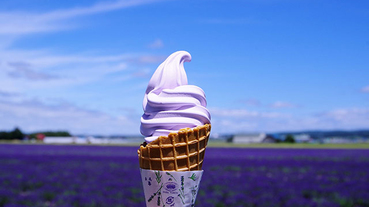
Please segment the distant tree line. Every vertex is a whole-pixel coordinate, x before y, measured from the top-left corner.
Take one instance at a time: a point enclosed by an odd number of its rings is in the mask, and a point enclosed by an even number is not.
[[[329,137],[341,137],[350,139],[351,138],[355,138],[360,137],[369,138],[369,130],[358,130],[344,131],[336,130],[334,131],[301,131],[297,133],[289,133],[285,132],[282,134],[309,134],[311,138],[317,139]]]
[[[21,140],[25,138],[23,137],[27,137],[31,139],[36,139],[38,134],[43,134],[44,136],[51,137],[68,137],[72,135],[69,132],[65,131],[61,131],[51,132],[53,131],[40,132],[29,134],[24,134],[18,127],[11,131],[0,131],[0,140]]]
[[[20,140],[24,138],[24,135],[19,128],[16,128],[12,131],[7,132],[5,131],[0,131],[0,139],[3,140],[9,140],[18,139]]]
[[[69,137],[72,135],[68,132],[64,131],[58,131],[54,132],[50,131],[45,131],[47,132],[41,132],[33,133],[29,135],[31,139],[35,139],[36,138],[38,134],[42,134],[48,137]]]
[[[295,139],[293,135],[292,134],[288,134],[287,136],[286,134],[286,137],[284,141],[284,142],[289,143],[295,143]]]
[[[293,135],[291,134],[287,134],[285,138],[283,140],[279,139],[276,139],[276,142],[279,143],[295,143],[296,141]]]

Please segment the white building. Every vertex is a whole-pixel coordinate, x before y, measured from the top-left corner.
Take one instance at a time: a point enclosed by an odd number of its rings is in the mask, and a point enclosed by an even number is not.
[[[63,144],[80,143],[85,143],[85,139],[76,137],[45,137],[43,140],[44,143],[51,144]]]
[[[272,137],[264,133],[255,133],[251,134],[238,134],[233,136],[232,142],[234,143],[243,144],[260,143],[274,143],[275,141],[276,140]]]
[[[300,143],[307,143],[311,141],[311,138],[309,134],[295,134],[297,135],[293,135],[295,140],[295,142]]]

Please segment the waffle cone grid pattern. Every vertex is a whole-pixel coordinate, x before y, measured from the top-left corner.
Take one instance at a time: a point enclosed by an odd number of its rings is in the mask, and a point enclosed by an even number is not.
[[[192,129],[189,128],[181,129],[176,133],[171,133],[167,136],[160,136],[159,138],[145,146],[141,145],[138,152],[140,168],[144,169],[166,171],[184,171],[201,170],[204,158],[206,145],[208,141],[211,128],[210,123],[205,125],[196,127]]]

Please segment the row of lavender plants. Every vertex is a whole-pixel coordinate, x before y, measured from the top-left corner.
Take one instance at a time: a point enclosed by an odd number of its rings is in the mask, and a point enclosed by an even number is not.
[[[203,168],[204,174],[197,199],[196,206],[214,206],[218,207],[249,206],[338,206],[344,207],[355,206],[369,206],[369,150],[349,149],[336,150],[330,149],[265,149],[233,148],[208,148]],[[136,147],[100,146],[78,146],[38,145],[16,145],[2,144],[0,148],[0,206],[130,206],[145,206],[145,202],[140,177]]]

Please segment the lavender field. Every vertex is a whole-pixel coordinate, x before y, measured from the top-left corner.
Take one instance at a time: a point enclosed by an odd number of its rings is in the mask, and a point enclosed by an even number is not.
[[[208,148],[206,152],[206,158],[203,168],[205,172],[201,184],[196,205],[201,207],[212,206],[220,207],[239,206],[340,206],[344,207],[355,206],[369,206],[369,150],[349,149],[260,149],[238,148]],[[20,145],[0,144],[0,206],[141,206],[145,206],[138,166],[137,147],[107,146],[81,146],[71,145],[67,146],[47,145]]]

